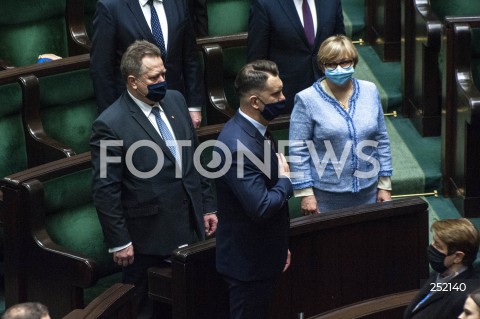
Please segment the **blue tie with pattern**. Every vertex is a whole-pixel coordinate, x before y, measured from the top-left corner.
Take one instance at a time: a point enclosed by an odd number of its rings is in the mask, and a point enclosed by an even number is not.
[[[157,107],[153,107],[151,112],[155,115],[155,117],[157,124],[162,136],[168,147],[170,151],[174,156],[178,164],[179,163],[180,163],[179,157],[179,153],[177,151],[177,146],[176,142],[171,133],[167,125],[160,115],[160,109]]]
[[[165,59],[166,55],[166,51],[164,39],[159,19],[156,11],[153,4],[153,0],[149,0],[148,3],[150,7],[151,11],[151,23],[152,33],[157,45],[160,49],[162,55],[162,59]]]

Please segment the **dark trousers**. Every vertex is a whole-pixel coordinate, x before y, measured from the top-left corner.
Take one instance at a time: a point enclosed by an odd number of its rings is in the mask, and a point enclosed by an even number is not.
[[[162,265],[169,256],[158,256],[135,254],[134,257],[134,262],[130,265],[123,268],[123,282],[126,283],[135,285],[135,299],[137,310],[137,319],[147,319],[156,318],[163,319],[168,311],[168,309],[163,309],[159,303],[152,300],[148,297],[148,269],[149,267]]]
[[[268,318],[268,311],[274,288],[276,282],[276,278],[258,281],[248,281],[250,282],[241,281],[225,276],[224,279],[227,283],[229,287],[230,313],[230,319],[264,319]]]

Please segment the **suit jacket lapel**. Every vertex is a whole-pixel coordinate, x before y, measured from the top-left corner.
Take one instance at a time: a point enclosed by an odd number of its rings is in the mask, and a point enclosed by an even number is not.
[[[316,13],[317,19],[317,30],[315,35],[314,48],[318,48],[319,47],[321,43],[319,43],[320,39],[320,36],[319,36],[322,32],[323,24],[325,20],[322,15],[323,11],[322,10],[318,10],[318,8],[324,8],[326,5],[322,3],[324,1],[322,0],[315,0]]]
[[[142,10],[141,8],[138,0],[125,0],[136,21],[140,27],[142,33],[144,38],[150,42],[155,43],[151,30],[149,27]]]
[[[264,147],[269,147],[268,143],[266,143],[265,137],[261,135],[257,128],[255,127],[237,111],[235,115],[235,119],[241,128],[254,139],[256,144],[263,150],[264,150]],[[276,183],[278,168],[278,160],[274,151],[270,146],[270,152],[271,178]],[[261,152],[263,158],[264,151]],[[273,139],[271,142],[274,143]],[[265,158],[262,160],[265,161]]]
[[[285,13],[295,30],[298,34],[307,47],[311,47],[310,46],[306,37],[303,25],[302,24],[294,3],[293,0],[280,0],[277,2],[279,2]]]
[[[161,137],[148,119],[135,103],[130,97],[126,91],[124,96],[132,116],[145,131],[150,137],[162,150],[165,155],[173,162],[175,162],[175,158],[167,146],[165,142]]]

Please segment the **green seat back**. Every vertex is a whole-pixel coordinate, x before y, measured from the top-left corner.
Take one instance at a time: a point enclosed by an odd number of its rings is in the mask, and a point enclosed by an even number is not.
[[[38,55],[45,53],[52,53],[64,57],[68,55],[65,19],[65,0],[47,0],[41,1],[19,0],[1,0],[0,5],[0,57],[6,60],[16,66],[22,66],[36,63]]]
[[[92,191],[92,170],[90,168],[44,182],[45,200],[46,229],[53,241],[72,250],[94,259],[97,263],[99,267],[101,277],[120,271],[114,263],[106,245],[103,240],[103,235],[95,207],[94,208],[91,195]]]
[[[441,21],[447,16],[473,16],[480,15],[480,1],[464,0],[431,0],[430,2],[432,10],[437,16]]]
[[[218,35],[233,34],[241,32],[248,32],[248,18],[249,14],[250,0],[207,0],[208,24],[208,35]]]
[[[236,94],[234,86],[234,82],[237,74],[240,70],[247,62],[247,49],[245,46],[240,47],[227,48],[223,49],[223,59],[224,81],[224,87],[227,100],[232,108],[237,109],[239,106],[239,100]]]
[[[76,71],[40,78],[40,96],[42,115],[42,120],[46,133],[53,138],[70,147],[78,154],[84,152],[89,151],[89,142],[91,131],[91,126],[97,115],[97,111],[93,88],[88,68]]]
[[[480,28],[472,29],[472,75],[476,85],[476,87],[480,89]]]
[[[21,171],[27,168],[27,160],[25,140],[25,136],[23,130],[21,109],[22,111],[22,93],[20,85],[16,83],[0,85],[0,151],[0,179],[13,173]]]

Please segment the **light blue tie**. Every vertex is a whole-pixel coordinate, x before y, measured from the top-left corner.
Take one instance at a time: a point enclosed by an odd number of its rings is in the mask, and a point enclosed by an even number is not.
[[[150,7],[151,11],[151,23],[152,33],[157,45],[160,49],[162,55],[162,59],[165,59],[166,55],[166,51],[164,39],[161,27],[158,16],[153,4],[153,0],[149,0],[148,3]]]
[[[177,146],[176,142],[171,133],[167,125],[160,115],[160,109],[157,107],[153,107],[151,112],[155,115],[155,118],[160,132],[170,151],[174,156],[178,164],[179,162],[180,164],[179,154],[177,151]]]

